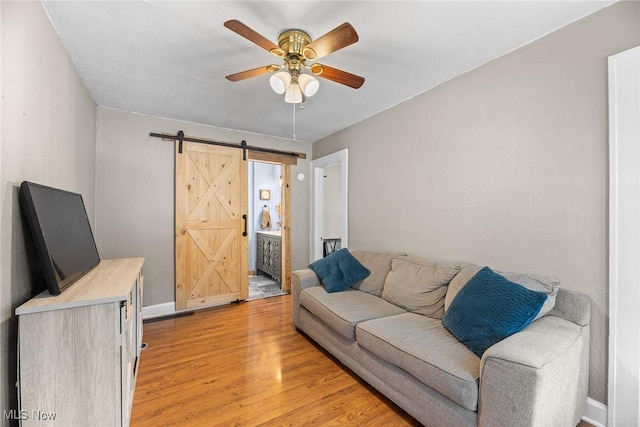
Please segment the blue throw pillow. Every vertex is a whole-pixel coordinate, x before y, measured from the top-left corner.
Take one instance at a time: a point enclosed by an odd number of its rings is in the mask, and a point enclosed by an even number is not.
[[[493,271],[488,267],[484,267],[460,290],[451,303],[442,320],[443,326],[462,343],[479,357],[492,345],[513,334],[522,330],[536,317],[548,296],[544,293],[533,291],[509,280]]]
[[[318,260],[309,265],[309,266],[317,275],[326,291],[331,292],[343,291],[352,285],[364,279],[370,275],[370,271],[366,268],[351,254],[347,248],[343,248],[323,258]]]

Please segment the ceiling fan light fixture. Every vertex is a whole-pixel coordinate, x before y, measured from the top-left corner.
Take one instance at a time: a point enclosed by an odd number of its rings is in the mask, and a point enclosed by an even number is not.
[[[275,74],[271,76],[270,80],[270,84],[272,88],[276,93],[280,94],[284,94],[288,89],[291,85],[291,76],[287,71],[283,71]]]
[[[314,40],[304,31],[297,29],[284,30],[279,36],[277,45],[238,20],[233,19],[225,22],[224,26],[244,38],[283,60],[285,64],[279,65],[273,64],[239,72],[226,76],[229,81],[236,82],[274,72],[286,67],[290,74],[290,80],[277,81],[275,77],[271,79],[271,84],[275,91],[280,94],[286,93],[288,86],[293,84],[298,85],[297,78],[301,73],[303,68],[308,68],[312,75],[356,89],[360,88],[365,81],[363,77],[328,66],[316,63],[307,65],[305,61],[315,61],[355,43],[360,39],[352,25],[346,22]],[[304,96],[312,96],[317,90],[317,82],[312,83],[302,81],[300,87]],[[305,78],[301,80],[309,80]]]
[[[318,91],[319,87],[319,83],[317,79],[310,75],[306,74],[300,74],[298,77],[298,83],[301,89],[305,96],[310,97],[314,95]]]
[[[304,102],[304,96],[302,90],[298,84],[292,84],[286,89],[285,96],[285,102],[290,103],[296,104]]]

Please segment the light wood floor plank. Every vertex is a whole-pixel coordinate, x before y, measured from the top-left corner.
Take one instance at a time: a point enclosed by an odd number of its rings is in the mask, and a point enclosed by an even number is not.
[[[144,324],[144,340],[149,345],[141,354],[131,425],[135,427],[150,426],[211,426],[220,425],[253,426],[288,425],[419,426],[415,420],[352,373],[293,327],[291,320],[291,295],[286,295],[197,311],[194,315]]]

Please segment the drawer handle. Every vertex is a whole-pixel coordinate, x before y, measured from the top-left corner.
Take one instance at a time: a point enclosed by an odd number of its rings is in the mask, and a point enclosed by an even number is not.
[[[247,215],[245,214],[243,214],[242,217],[244,221],[244,230],[242,234],[243,236],[247,236],[248,235],[247,230]]]

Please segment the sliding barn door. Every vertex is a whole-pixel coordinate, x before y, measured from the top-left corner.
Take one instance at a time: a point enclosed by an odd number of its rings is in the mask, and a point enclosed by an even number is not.
[[[176,309],[181,310],[219,304],[246,299],[248,294],[248,239],[246,235],[247,209],[247,161],[243,161],[241,149],[185,142],[181,153],[176,149],[176,213],[175,217],[176,235]]]

